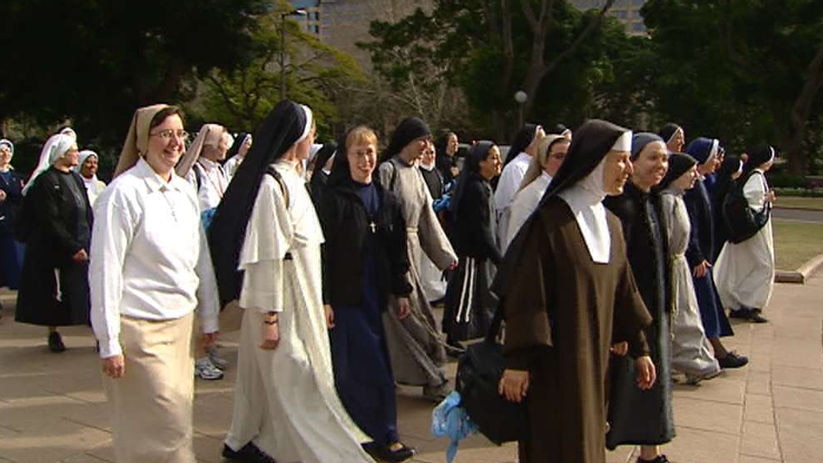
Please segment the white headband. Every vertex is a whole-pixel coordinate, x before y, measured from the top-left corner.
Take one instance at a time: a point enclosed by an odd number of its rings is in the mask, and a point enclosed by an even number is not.
[[[631,152],[632,141],[633,131],[626,131],[616,140],[611,150],[614,151],[622,151]]]

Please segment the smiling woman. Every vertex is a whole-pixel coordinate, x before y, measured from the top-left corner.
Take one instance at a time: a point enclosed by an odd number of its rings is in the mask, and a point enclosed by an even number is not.
[[[89,298],[87,277],[88,257],[92,213],[82,180],[79,175],[70,169],[78,164],[78,150],[75,140],[67,135],[59,134],[53,136],[45,143],[37,168],[23,191],[27,218],[31,223],[26,241],[27,245],[17,302],[16,321],[49,327],[48,347],[53,352],[62,352],[66,348],[56,327],[89,324]]]

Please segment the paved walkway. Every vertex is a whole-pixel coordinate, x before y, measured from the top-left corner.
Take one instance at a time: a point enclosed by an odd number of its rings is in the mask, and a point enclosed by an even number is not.
[[[727,344],[752,358],[749,366],[695,386],[676,385],[674,404],[678,436],[665,450],[673,463],[820,463],[823,459],[823,354],[821,339],[823,323],[823,277],[815,277],[805,285],[777,284],[771,306],[765,313],[772,321],[765,325],[735,324],[736,336],[727,340]],[[78,327],[63,330],[68,352],[53,355],[45,348],[45,329],[13,323],[9,309],[14,295],[0,293],[0,299],[7,308],[0,325],[0,462],[35,463],[94,463],[114,461],[106,406],[90,330]],[[222,439],[230,422],[234,368],[230,368],[226,380],[213,382],[198,381],[195,407],[196,449],[200,462],[221,462]],[[403,388],[399,391],[400,429],[404,439],[419,450],[416,463],[444,462],[445,440],[432,438],[429,431],[431,405],[419,398],[417,390]],[[516,451],[512,445],[496,447],[480,436],[464,441],[456,461],[464,463],[516,462]],[[632,462],[632,448],[622,448],[608,454],[608,463]],[[223,339],[225,353],[234,358],[237,333],[228,333]]]

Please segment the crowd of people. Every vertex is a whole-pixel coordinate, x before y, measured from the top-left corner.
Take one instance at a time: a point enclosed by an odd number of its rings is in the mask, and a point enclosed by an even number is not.
[[[698,137],[687,144],[684,128],[670,123],[657,132],[638,132],[593,118],[574,130],[525,123],[506,153],[493,141],[480,139],[458,154],[458,134],[444,129],[436,139],[426,122],[414,116],[401,121],[382,150],[377,133],[367,126],[352,127],[335,143],[315,144],[315,116],[309,107],[284,99],[269,114],[252,135],[212,123],[202,125],[191,143],[180,108],[159,103],[136,110],[109,186],[97,179],[98,153],[79,149],[76,132],[67,128],[45,140],[36,171],[26,177],[12,169],[13,142],[0,139],[0,285],[19,290],[15,321],[48,327],[47,346],[53,353],[67,350],[58,327],[90,324],[97,342],[106,396],[111,404],[113,438],[117,462],[194,462],[192,412],[195,379],[220,380],[231,363],[217,351],[220,311],[233,305],[242,309],[233,414],[222,456],[237,462],[333,462],[404,461],[415,454],[399,437],[395,385],[421,387],[421,398],[439,403],[453,390],[443,367],[450,357],[460,357],[469,342],[486,336],[498,311],[505,322],[504,353],[506,361],[498,392],[512,402],[525,402],[528,428],[519,441],[520,462],[604,462],[604,449],[639,444],[638,463],[668,461],[661,447],[675,438],[671,383],[677,378],[693,385],[748,363],[747,357],[726,349],[720,338],[733,335],[729,317],[763,324],[772,289],[774,253],[769,213],[775,198],[764,176],[774,162],[775,149],[763,144],[740,156],[726,156],[718,139]],[[729,205],[744,199],[743,219]],[[438,324],[433,307],[443,304],[443,317]]]

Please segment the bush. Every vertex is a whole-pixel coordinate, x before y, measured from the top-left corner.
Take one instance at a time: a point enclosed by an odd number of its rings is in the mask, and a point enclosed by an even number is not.
[[[776,188],[794,188],[805,189],[807,186],[807,181],[805,177],[801,175],[794,175],[786,173],[779,173],[777,174],[769,175],[768,180],[769,184]]]
[[[778,196],[810,197],[823,197],[823,188],[805,188],[791,187],[787,188],[785,187],[781,188],[777,187],[773,189]]]

